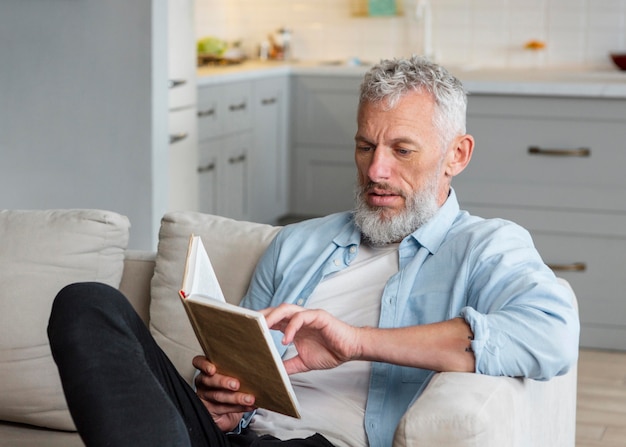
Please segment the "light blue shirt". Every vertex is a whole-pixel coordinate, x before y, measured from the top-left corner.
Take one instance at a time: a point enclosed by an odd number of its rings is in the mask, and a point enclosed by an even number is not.
[[[403,240],[399,247],[399,272],[388,280],[382,296],[379,327],[388,328],[427,324],[463,316],[474,332],[472,346],[476,360],[476,373],[522,377],[544,380],[566,372],[577,359],[578,351],[579,321],[572,303],[571,291],[557,281],[555,275],[543,262],[526,230],[511,222],[499,219],[484,220],[460,210],[455,194],[452,189],[447,201],[429,222]],[[286,302],[303,306],[323,277],[347,267],[356,256],[362,238],[349,211],[288,226],[281,230],[260,260],[242,305],[256,310]],[[412,401],[417,398],[434,372],[427,370],[373,362],[364,424],[371,447],[387,447],[391,445],[396,426]],[[281,353],[285,350],[277,336],[275,341]]]

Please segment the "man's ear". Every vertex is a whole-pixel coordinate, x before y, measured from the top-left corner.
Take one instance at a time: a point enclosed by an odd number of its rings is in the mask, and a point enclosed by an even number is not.
[[[447,158],[447,162],[445,171],[445,175],[449,177],[454,177],[463,171],[469,163],[473,152],[474,144],[474,140],[472,136],[467,134],[456,137],[451,146]]]

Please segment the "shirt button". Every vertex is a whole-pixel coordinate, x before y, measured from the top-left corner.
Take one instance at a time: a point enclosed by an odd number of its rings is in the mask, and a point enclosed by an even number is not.
[[[335,265],[338,266],[340,265],[340,261],[337,259],[335,259],[334,262]]]
[[[298,306],[302,306],[304,304],[304,300],[305,299],[302,298],[298,299],[296,303]]]
[[[354,253],[356,252],[356,248],[355,246],[351,246],[349,250],[351,252],[349,253]]]

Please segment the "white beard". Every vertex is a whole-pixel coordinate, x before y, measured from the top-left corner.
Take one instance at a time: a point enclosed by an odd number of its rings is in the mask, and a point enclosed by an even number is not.
[[[437,201],[437,182],[434,176],[423,189],[407,197],[403,192],[395,191],[405,197],[406,208],[393,216],[387,216],[385,207],[370,207],[366,200],[367,191],[373,184],[357,186],[356,191],[354,215],[355,222],[368,242],[375,246],[380,246],[399,242],[407,236],[415,231],[432,218],[439,208]],[[387,184],[377,184],[380,188],[391,189]]]

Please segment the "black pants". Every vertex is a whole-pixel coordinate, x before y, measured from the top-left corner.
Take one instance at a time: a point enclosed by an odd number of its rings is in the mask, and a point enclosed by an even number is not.
[[[319,435],[303,440],[280,441],[271,437],[259,437],[250,432],[239,435],[225,435],[217,426],[193,390],[178,373],[173,365],[151,336],[147,328],[124,296],[112,287],[97,283],[80,283],[65,287],[57,296],[54,302],[48,328],[48,334],[53,356],[58,367],[64,391],[72,417],[81,436],[87,446],[206,446],[316,446],[333,447],[326,439]]]

